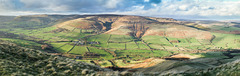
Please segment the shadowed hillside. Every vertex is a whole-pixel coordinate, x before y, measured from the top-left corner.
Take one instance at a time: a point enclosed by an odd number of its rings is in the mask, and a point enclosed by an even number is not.
[[[70,59],[61,57],[55,56],[42,52],[41,51],[27,48],[20,47],[15,44],[9,43],[1,40],[0,43],[0,75],[3,76],[14,75],[12,76],[19,75],[89,75],[94,74],[99,71],[105,71],[108,69],[103,69],[99,67],[92,65],[87,64],[82,62],[77,62]]]
[[[238,60],[226,64],[220,65],[220,66],[207,69],[204,69],[200,71],[196,70],[187,70],[191,72],[187,72],[173,73],[169,72],[159,73],[154,73],[153,71],[149,72],[123,72],[113,71],[106,69],[105,69],[91,65],[81,62],[77,62],[70,59],[51,55],[45,53],[37,50],[20,47],[15,44],[7,42],[1,40],[0,45],[0,65],[0,75],[14,75],[12,76],[19,75],[70,75],[99,75],[103,76],[108,74],[109,75],[129,75],[133,76],[146,75],[185,75],[189,75],[210,76],[214,75],[223,76],[236,76],[240,74],[239,67],[240,61]],[[158,66],[160,70],[152,69],[151,69],[147,71],[154,70],[160,72],[161,72],[160,68],[170,68],[168,69],[172,68],[167,66],[166,65],[170,65],[175,64],[175,65],[171,67],[184,65],[182,64],[185,62],[177,63],[176,65],[176,62],[170,62],[173,64],[167,64],[169,63],[165,62],[165,66]],[[201,65],[205,67],[207,65],[196,63],[187,63],[189,64],[184,64],[185,65],[199,67],[199,65]]]
[[[238,58],[238,60],[222,65],[217,67],[211,68],[205,70],[197,71],[191,73],[187,73],[173,74],[167,74],[170,75],[177,75],[192,76],[238,76],[240,73],[239,66],[240,68],[240,61]]]
[[[0,16],[0,22],[4,22],[13,20],[15,17],[16,16]]]

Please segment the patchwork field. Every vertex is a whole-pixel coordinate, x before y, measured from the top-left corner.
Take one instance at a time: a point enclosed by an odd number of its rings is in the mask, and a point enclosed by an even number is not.
[[[78,61],[83,61],[105,67],[127,66],[143,62],[145,59],[154,58],[161,58],[163,59],[177,54],[182,53],[193,55],[199,55],[203,58],[211,58],[216,56],[219,57],[224,58],[224,52],[214,51],[217,50],[222,50],[226,51],[240,49],[240,34],[237,33],[240,29],[239,27],[229,26],[217,26],[213,25],[206,27],[205,26],[186,23],[179,24],[180,21],[171,20],[171,19],[163,21],[153,20],[154,18],[141,17],[135,16],[89,16],[83,17],[73,17],[69,18],[61,17],[52,17],[44,19],[37,17],[30,17],[25,19],[25,17],[19,17],[11,21],[1,22],[0,25],[0,39],[6,41],[15,43],[20,46],[36,49],[49,52],[55,55],[70,57],[71,58]],[[238,55],[238,53],[234,53],[233,55]]]

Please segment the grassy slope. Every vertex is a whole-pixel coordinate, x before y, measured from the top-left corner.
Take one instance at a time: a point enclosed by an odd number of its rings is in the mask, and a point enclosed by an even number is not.
[[[29,47],[27,48],[32,47],[33,48],[35,46],[40,48],[41,46],[42,45],[35,42],[23,40],[18,39],[4,38],[0,38],[0,40],[8,41],[14,43],[15,43],[20,46],[25,47]]]
[[[13,75],[13,76],[18,75],[24,75],[22,76],[29,75],[62,75],[84,75],[89,74],[96,73],[96,71],[103,71],[104,69],[91,65],[85,63],[73,61],[72,60],[56,56],[53,56],[40,51],[21,47],[17,46],[14,44],[3,41],[0,41],[0,65],[0,75],[6,76]],[[83,72],[86,71],[88,72]]]
[[[153,57],[159,57],[170,56],[172,51],[173,52],[175,52],[182,48],[189,50],[197,50],[214,49],[218,48],[227,49],[235,49],[239,48],[240,44],[238,40],[240,37],[239,35],[227,34],[211,33],[217,37],[211,43],[207,40],[201,40],[194,38],[174,38],[159,36],[145,36],[141,39],[148,44],[146,45],[142,42],[140,41],[133,42],[134,38],[130,36],[126,35],[118,35],[102,34],[94,36],[87,38],[87,41],[99,42],[101,44],[93,44],[85,46],[85,45],[81,46],[77,46],[69,53],[74,54],[82,54],[88,51],[85,47],[89,47],[90,51],[101,55],[101,58],[108,60],[113,59],[119,57],[126,57],[127,54],[131,57],[129,58],[137,59]],[[39,38],[35,40],[38,41],[43,41],[44,39],[44,43],[47,43],[52,45],[58,52],[65,53],[70,50],[73,46],[74,43],[65,44],[67,43],[65,42],[55,42],[58,41],[67,41],[76,40],[93,34],[89,33],[86,32],[91,32],[94,30],[83,30],[82,34],[81,32],[80,34],[80,29],[76,29],[72,27],[64,27],[71,30],[67,32],[55,32],[57,33],[50,32],[57,29],[56,27],[52,27],[45,21],[44,25],[37,21],[27,21],[23,22],[19,21],[13,21],[11,22],[5,22],[5,24],[1,24],[0,27],[4,27],[5,28],[0,28],[0,31],[2,31],[19,35],[24,35]],[[39,47],[41,45],[40,44],[28,41],[21,40],[17,39],[14,39],[4,38],[4,40],[11,41],[20,45],[29,47],[31,45]],[[238,30],[238,28],[231,28],[233,27],[228,28],[227,28],[220,27],[215,29],[217,29],[226,30],[224,31]],[[117,56],[118,57],[113,57],[113,55],[105,50],[109,50],[113,51]],[[169,41],[179,41],[179,43],[173,43]],[[156,50],[151,50],[147,45],[148,45],[153,49],[157,49]],[[216,56],[214,55],[207,56],[208,54],[205,56],[207,57]],[[170,52],[164,51],[162,50],[166,50],[170,51]],[[20,27],[15,27],[17,26],[22,26]],[[5,26],[8,25],[10,26]]]
[[[232,31],[238,30],[239,32],[240,28],[236,27],[233,27],[229,26],[231,27],[218,26],[212,26],[212,29],[222,30],[225,31],[229,31],[227,32]]]
[[[238,48],[238,50],[240,45],[239,38],[240,40],[240,35],[228,34],[212,33],[217,37],[213,40],[213,44],[217,47],[227,49],[229,48],[236,49]]]
[[[240,65],[240,63],[239,65],[240,61],[239,59],[237,60],[232,62],[216,67],[203,70],[192,72],[188,73],[174,74],[169,74],[167,75],[177,76],[181,75],[188,76],[217,76],[215,75],[220,76],[238,76],[240,73],[239,69]]]
[[[147,49],[149,49],[146,45],[139,41],[136,43],[132,41],[133,39],[132,37],[124,35],[113,35],[105,34],[101,34],[99,35],[93,36],[89,38],[88,37],[88,41],[95,41],[101,43],[99,44],[93,45],[91,46],[107,49],[124,50],[125,48],[125,43],[126,45],[126,50],[141,50],[145,49],[147,52],[151,50],[146,50]],[[182,47],[190,49],[198,49],[209,48],[209,47],[213,48],[213,46],[206,46],[207,42],[203,47],[203,44],[199,42],[199,40],[192,38],[181,39],[177,38],[166,38],[159,36],[146,36],[142,38],[151,48],[158,49],[164,49],[176,51],[178,48],[172,46]],[[45,28],[36,29],[30,30],[24,30],[21,28],[17,28],[13,30],[10,31],[5,29],[0,30],[4,31],[17,34],[22,34],[39,38],[40,40],[55,41],[67,40],[67,41],[79,39],[77,38],[82,37],[89,35],[91,35],[86,33],[79,34],[78,32],[80,31],[52,33],[48,32],[56,29],[55,27],[47,27]],[[238,48],[239,44],[233,41],[239,38],[239,36],[237,35],[226,34],[212,33],[217,37],[213,40],[213,44],[215,47],[232,48]],[[71,50],[72,45],[67,45],[63,46],[66,43],[51,43],[54,48],[58,48],[59,51],[63,53],[67,52],[70,48]],[[72,50],[70,53],[77,54],[82,54],[86,52],[86,49],[82,46],[78,46]],[[144,53],[147,55],[142,55],[143,57],[156,56],[158,56],[156,54],[152,55],[151,52],[148,53],[150,54]],[[111,54],[106,54],[104,58],[108,59],[112,59]],[[176,40],[180,42],[181,43],[171,43],[172,40]],[[120,57],[123,53],[116,52]],[[40,45],[34,44],[30,44],[33,45],[39,46]],[[228,43],[228,47],[226,47],[227,42]],[[157,57],[161,57],[160,55]],[[60,47],[60,46],[62,46],[64,47]],[[141,53],[138,54],[141,55]],[[78,50],[83,50],[81,51]],[[111,57],[109,58],[106,57]]]

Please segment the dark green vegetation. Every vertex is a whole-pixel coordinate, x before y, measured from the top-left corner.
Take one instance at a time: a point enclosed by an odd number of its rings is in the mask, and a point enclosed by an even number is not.
[[[16,44],[11,43],[0,40],[0,75],[3,76],[8,76],[12,75],[13,76],[17,76],[22,75],[20,76],[37,75],[62,75],[60,76],[69,75],[93,75],[97,73],[95,72],[102,71],[106,71],[106,69],[102,69],[102,68],[91,65],[85,63],[79,62],[74,61],[70,59],[57,56],[54,56],[41,51],[27,48],[17,46]]]
[[[240,51],[238,50],[232,50],[234,51],[220,52],[216,52],[200,53],[196,54],[204,56],[203,58],[191,59],[192,60],[178,61],[166,61],[164,62],[151,67],[145,68],[136,69],[132,69],[129,71],[134,71],[140,73],[140,74],[151,75],[153,74],[158,75],[167,75],[165,76],[174,75],[172,76],[178,75],[182,75],[186,76],[187,75],[194,76],[198,75],[196,76],[227,76],[225,75],[238,76],[236,75],[240,74],[239,66],[239,55]],[[208,68],[210,69],[205,69]]]
[[[12,16],[0,16],[0,22],[5,22],[10,21],[16,17]]]
[[[20,47],[15,44],[0,40],[0,65],[0,75],[3,76],[8,76],[10,75],[15,76],[24,75],[22,76],[31,75],[56,75],[60,76],[71,75],[101,75],[99,76],[111,75],[115,76],[120,75],[128,75],[132,76],[147,75],[162,75],[167,76],[172,75],[197,76],[195,75],[202,76],[238,76],[240,73],[239,66],[240,68],[240,61],[239,59],[229,63],[215,67],[211,66],[207,66],[210,64],[212,65],[214,64],[218,64],[218,62],[213,62],[214,59],[197,59],[185,62],[186,61],[177,62],[179,61],[167,61],[158,65],[144,69],[140,69],[141,72],[136,71],[136,70],[137,69],[133,69],[128,72],[110,71],[112,70],[105,69],[84,63],[80,62],[77,62],[67,58],[56,56],[51,55],[41,51],[22,47]],[[104,61],[106,62],[101,62],[103,67],[104,66],[111,66],[111,63]],[[237,55],[239,58],[239,53],[232,53],[233,55]],[[199,63],[199,60],[201,60],[201,63]],[[179,72],[180,68],[182,72]],[[210,68],[208,69],[203,69],[205,68]],[[147,71],[151,71],[152,72],[147,72]],[[162,72],[164,73],[159,73]]]
[[[203,58],[226,58],[228,53],[226,51],[236,50],[240,49],[240,29],[236,23],[233,23],[225,25],[217,25],[208,23],[204,24],[204,23],[199,24],[192,22],[185,22],[177,21],[173,19],[158,18],[144,17],[134,16],[112,15],[34,15],[30,16],[6,17],[0,17],[0,40],[8,41],[16,44],[19,46],[35,49],[48,52],[54,55],[58,55],[85,62],[97,65],[104,67],[123,67],[128,65],[133,64],[143,63],[145,59],[154,58],[162,58],[162,59],[170,57],[170,56],[182,53]],[[230,60],[223,60],[222,63],[216,64],[215,66],[236,60],[238,58],[234,58]],[[234,55],[239,55],[239,53],[230,53]],[[200,65],[202,63],[196,63],[196,65]],[[207,26],[201,26],[203,25],[209,25]],[[185,64],[191,64],[190,62]],[[205,69],[209,67],[205,67]],[[215,59],[220,60],[222,59]]]
[[[135,72],[135,75],[146,75],[146,76],[150,75],[169,76],[238,76],[240,73],[239,66],[240,68],[240,63],[239,58],[238,60],[222,65],[216,67],[206,66],[206,64],[197,63],[193,62],[182,62],[178,63],[174,62],[169,62],[163,63],[157,66],[150,68],[144,69],[143,68],[141,72]],[[165,71],[163,71],[167,69],[169,70]],[[157,70],[158,70],[158,72],[154,72]],[[204,69],[204,68],[208,68],[209,69]],[[212,68],[209,68],[210,67]],[[197,68],[199,69],[196,69]],[[152,72],[149,72],[150,71]],[[186,72],[183,72],[184,71]]]
[[[192,76],[217,76],[215,75],[220,76],[238,76],[240,73],[240,67],[239,69],[240,65],[240,60],[237,60],[232,62],[216,67],[207,69],[207,70],[196,71],[191,73],[174,74],[172,75],[177,75]],[[169,74],[167,75],[171,75],[173,74]]]

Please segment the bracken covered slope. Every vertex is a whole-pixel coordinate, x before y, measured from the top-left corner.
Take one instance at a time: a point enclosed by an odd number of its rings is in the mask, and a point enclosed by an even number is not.
[[[0,41],[0,74],[1,76],[5,76],[14,75],[12,76],[19,75],[17,76],[26,75],[35,75],[33,76],[40,75],[44,76],[49,75],[92,75],[97,74],[95,73],[101,71],[105,71],[108,69],[103,69],[99,67],[92,65],[87,64],[82,62],[76,62],[70,59],[56,56],[50,55],[45,53],[38,50],[29,49],[27,48],[23,48],[11,43]]]
[[[188,73],[174,74],[173,76],[177,75],[190,76],[239,76],[240,74],[240,59],[237,60],[226,64],[224,64],[217,67],[211,68],[210,68],[206,70],[197,71],[192,73]],[[170,75],[172,74],[167,74]]]

